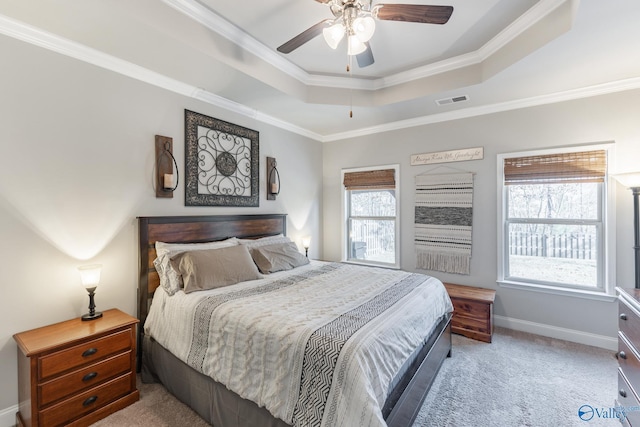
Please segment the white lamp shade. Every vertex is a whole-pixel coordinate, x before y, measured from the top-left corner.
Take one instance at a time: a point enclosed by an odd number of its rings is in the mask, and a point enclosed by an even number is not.
[[[356,19],[353,24],[353,29],[357,38],[363,43],[369,41],[372,37],[374,33],[375,29],[375,21],[370,15],[365,17],[360,17]]]
[[[78,269],[80,272],[82,285],[86,288],[96,288],[100,281],[101,271],[102,265],[98,264],[93,265],[88,265],[79,267]]]
[[[348,55],[353,56],[353,55],[357,55],[365,51],[367,46],[354,35],[352,35],[348,37]]]
[[[308,249],[310,246],[311,238],[310,236],[306,236],[302,238],[302,246],[306,249]]]
[[[628,188],[640,188],[640,172],[630,172],[632,173],[627,173],[612,175],[618,181],[624,186]]]
[[[323,35],[327,43],[332,49],[336,49],[338,45],[344,36],[345,32],[345,27],[341,23],[337,23],[327,28],[323,28]]]

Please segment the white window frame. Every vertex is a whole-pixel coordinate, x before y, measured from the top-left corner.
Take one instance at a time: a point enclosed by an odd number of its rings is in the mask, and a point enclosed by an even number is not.
[[[604,144],[574,146],[568,147],[536,150],[498,154],[497,159],[497,265],[497,282],[501,287],[572,296],[590,299],[610,301],[616,299],[615,288],[615,186],[614,179],[609,175],[614,157],[614,144],[609,142]],[[508,207],[507,192],[507,187],[504,183],[504,160],[509,158],[518,157],[587,151],[604,149],[607,153],[607,175],[600,194],[601,200],[601,245],[598,251],[598,272],[601,276],[602,284],[599,289],[590,290],[557,284],[550,284],[532,283],[525,280],[514,280],[506,277],[509,253],[507,211]]]
[[[342,249],[341,258],[342,262],[353,264],[400,269],[400,249],[401,245],[400,242],[401,238],[400,231],[400,205],[400,164],[393,164],[391,165],[384,165],[378,166],[342,169],[341,174],[341,185],[342,205],[341,209],[342,225],[341,245]],[[395,199],[396,203],[395,228],[395,239],[394,243],[395,259],[394,264],[363,260],[359,260],[349,259],[348,254],[349,238],[348,236],[349,228],[348,224],[350,217],[348,198],[348,192],[345,188],[344,184],[344,174],[354,172],[362,172],[376,170],[383,170],[385,169],[394,169],[395,179]]]

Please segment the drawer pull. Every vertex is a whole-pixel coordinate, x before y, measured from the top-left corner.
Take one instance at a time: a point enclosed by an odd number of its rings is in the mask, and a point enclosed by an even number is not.
[[[82,353],[82,357],[88,357],[93,355],[97,353],[98,351],[98,349],[96,348],[89,348]]]
[[[619,391],[620,396],[624,398],[628,397],[627,396],[627,394],[625,390],[621,389]]]
[[[95,395],[89,397],[83,402],[83,406],[88,406],[96,402],[98,398],[99,397]]]
[[[616,357],[622,359],[627,359],[626,353],[623,351],[621,351],[617,353]]]
[[[83,383],[84,382],[87,382],[91,380],[92,380],[98,376],[98,373],[96,372],[91,372],[87,374],[82,378]]]
[[[621,313],[619,316],[620,319],[623,320],[627,320],[627,314],[625,313]]]

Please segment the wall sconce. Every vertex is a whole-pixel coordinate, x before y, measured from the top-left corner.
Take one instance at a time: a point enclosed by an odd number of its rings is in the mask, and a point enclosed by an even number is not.
[[[277,169],[277,164],[276,159],[271,157],[266,157],[267,163],[267,200],[276,200],[276,195],[278,195],[280,191],[280,180],[279,173]]]
[[[179,180],[178,165],[172,153],[172,138],[158,135],[155,135],[155,142],[156,164],[156,198],[173,198],[173,191],[177,189]],[[175,164],[175,174],[172,172]]]
[[[305,250],[305,255],[308,259],[308,250],[310,246],[311,238],[311,236],[306,236],[302,238],[302,244]]]
[[[83,285],[89,294],[89,313],[85,314],[81,317],[83,321],[95,320],[102,317],[102,312],[95,312],[95,304],[94,297],[95,291],[100,281],[101,271],[102,265],[98,264],[93,265],[88,265],[79,267],[82,285]]]
[[[624,186],[631,189],[634,200],[634,241],[635,263],[635,288],[640,290],[640,218],[639,216],[640,212],[639,208],[640,184],[640,172],[633,172],[631,173],[627,173],[614,175],[614,178]]]

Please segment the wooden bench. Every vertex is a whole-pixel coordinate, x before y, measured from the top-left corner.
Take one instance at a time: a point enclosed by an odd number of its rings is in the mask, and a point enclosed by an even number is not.
[[[444,283],[454,307],[453,317],[451,322],[452,332],[460,334],[470,338],[490,343],[492,338],[493,326],[493,303],[495,299],[495,290],[454,284],[448,283]]]

